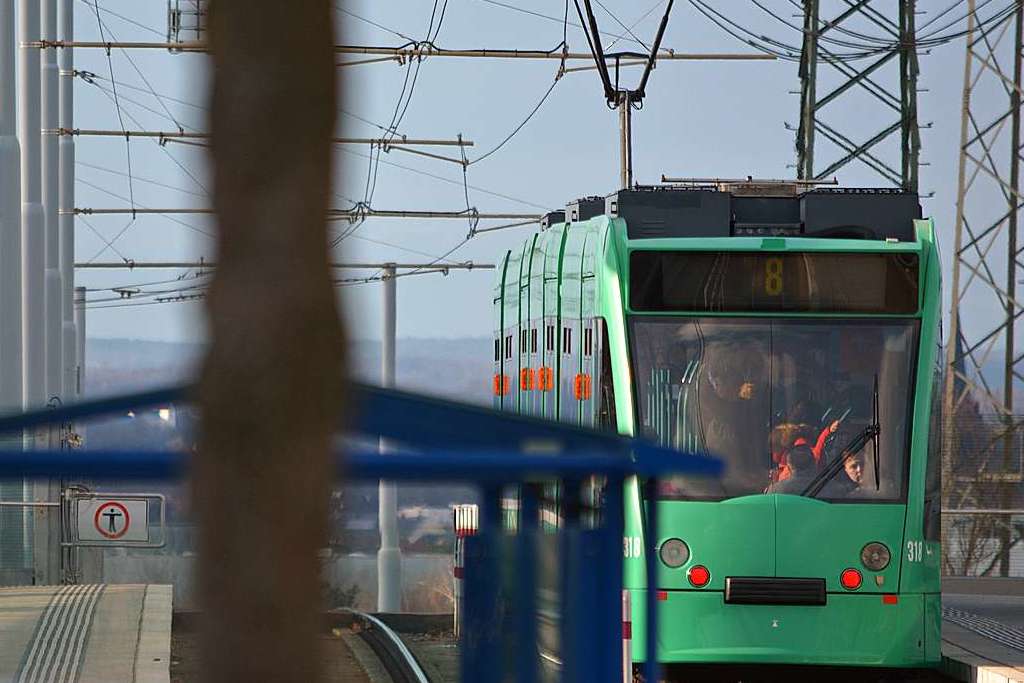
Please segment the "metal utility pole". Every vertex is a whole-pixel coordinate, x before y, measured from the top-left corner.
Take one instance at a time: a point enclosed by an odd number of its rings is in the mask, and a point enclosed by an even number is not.
[[[1019,235],[1021,138],[1022,32],[1023,6],[979,30],[974,14],[976,2],[970,0],[966,43],[957,206],[954,238],[950,330],[946,348],[945,407],[948,426],[943,453],[943,471],[946,481],[944,508],[991,507],[992,500],[1009,509],[1013,490],[1024,478],[1019,445],[1021,421],[1014,413],[1014,382],[1022,380],[1021,355],[1016,348],[1016,327],[1024,308],[1015,294],[1021,254]],[[987,520],[1000,545],[992,569],[997,575],[1008,576],[1011,518],[1007,515]],[[1002,355],[1001,387],[993,386],[982,371],[991,354]],[[956,431],[956,425],[975,418],[990,431],[971,445],[968,434]],[[995,209],[993,199],[1001,196],[1006,209]],[[994,308],[1002,311],[999,317],[985,315]],[[981,418],[994,412],[996,422]]]
[[[915,0],[899,0],[895,13],[892,4],[876,0],[852,1],[838,16],[826,21],[821,21],[819,0],[804,0],[803,42],[799,69],[801,105],[799,126],[796,130],[797,179],[808,180],[828,178],[857,161],[891,185],[913,192],[917,192],[920,142],[917,108],[918,63],[915,26]],[[891,41],[891,47],[860,61],[845,60],[829,42],[832,35],[841,34],[858,20],[865,20],[881,30],[884,39]],[[826,121],[823,114],[830,105],[832,110],[871,107],[893,115],[891,122],[880,130],[873,130],[865,136]],[[879,78],[893,60],[898,61],[898,79],[884,86]],[[898,169],[887,160],[895,154],[885,152],[884,148],[895,145],[898,140],[901,163]],[[822,139],[835,158],[827,164],[819,164]]]
[[[377,611],[383,613],[395,613],[401,611],[401,562],[397,518],[397,488],[394,483],[381,480],[379,484],[379,513],[380,547],[378,553],[378,588]],[[382,387],[393,388],[395,384],[396,310],[396,269],[394,263],[384,267],[382,283],[382,336],[381,351]],[[381,439],[380,450],[382,454],[387,452],[387,444]]]
[[[75,192],[74,184],[75,144],[72,136],[64,136],[58,141],[59,155],[59,206],[61,213],[58,218],[59,236],[59,262],[62,291],[61,306],[63,365],[62,396],[71,399],[79,395],[76,377],[77,337],[75,324],[74,301],[76,293],[74,285],[74,216],[62,212],[74,208]],[[60,51],[59,60],[61,74],[59,94],[60,113],[59,124],[62,128],[71,128],[74,123],[74,106],[73,49],[67,48]],[[60,0],[60,37],[64,40],[72,40],[74,33],[74,0]]]
[[[45,231],[44,245],[45,259],[45,365],[46,369],[45,396],[47,400],[61,395],[63,355],[61,350],[62,332],[62,319],[58,213],[59,194],[58,141],[54,136],[44,136],[41,142],[41,194],[43,207]],[[57,127],[59,116],[59,80],[56,51],[45,51],[42,56],[39,76],[41,84],[41,128]],[[40,0],[42,13],[41,29],[43,40],[55,40],[57,36],[57,0]]]
[[[632,186],[633,182],[632,153],[632,109],[627,93],[621,93],[619,98],[620,130],[620,183],[622,188],[628,188]]]

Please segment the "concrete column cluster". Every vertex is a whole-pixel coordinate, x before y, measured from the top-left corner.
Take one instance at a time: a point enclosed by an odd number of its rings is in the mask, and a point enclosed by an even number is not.
[[[73,0],[16,0],[0,0],[0,414],[43,407],[54,396],[66,402],[77,398],[81,369],[76,366],[84,330],[76,330],[74,311],[74,253],[73,216],[59,213],[74,206],[74,147],[71,138],[57,138],[56,129],[73,127],[73,64],[70,48],[58,57],[57,50],[29,46],[37,40],[73,39]],[[23,515],[21,542],[24,558],[33,558],[34,581],[52,583],[59,581],[59,550],[56,518]],[[24,482],[3,484],[0,498],[54,501],[60,492],[57,482]],[[46,447],[39,434],[26,434],[24,439],[11,439],[3,447]],[[5,536],[13,534],[9,519],[5,521]]]
[[[65,401],[76,399],[78,364],[74,309],[74,217],[69,212],[74,206],[74,142],[72,137],[55,135],[58,128],[73,128],[73,57],[71,49],[55,50],[27,46],[31,41],[73,39],[73,0],[16,0],[0,0],[0,321],[0,411],[42,407],[53,396]]]

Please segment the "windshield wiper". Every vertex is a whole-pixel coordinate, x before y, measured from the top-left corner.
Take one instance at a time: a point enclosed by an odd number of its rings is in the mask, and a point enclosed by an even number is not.
[[[880,433],[878,387],[878,379],[876,374],[874,383],[873,402],[873,422],[867,426],[848,443],[840,452],[840,457],[830,463],[814,477],[800,494],[802,496],[816,497],[828,482],[843,468],[846,461],[860,452],[868,443],[872,441],[874,453],[873,460],[876,490],[880,490],[879,457],[879,437]]]

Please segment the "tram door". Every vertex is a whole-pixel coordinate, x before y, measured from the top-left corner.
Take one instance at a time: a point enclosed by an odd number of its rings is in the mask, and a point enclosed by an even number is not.
[[[506,252],[499,267],[500,276],[495,279],[492,310],[493,314],[493,338],[492,397],[492,405],[496,410],[509,409],[505,398],[509,389],[510,379],[507,373],[506,360],[506,340],[507,330],[504,320],[504,292],[505,280],[510,252]]]
[[[596,406],[599,393],[595,392],[596,379],[599,375],[599,362],[600,354],[596,352],[600,337],[596,312],[596,280],[594,270],[594,252],[598,236],[591,231],[586,237],[581,265],[581,308],[580,367],[574,383],[574,394],[580,409],[580,422],[583,426],[595,427],[597,414]]]

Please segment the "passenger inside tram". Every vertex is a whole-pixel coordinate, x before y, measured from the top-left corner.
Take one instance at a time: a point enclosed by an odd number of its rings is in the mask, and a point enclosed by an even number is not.
[[[658,488],[663,498],[717,500],[746,495],[783,492],[832,500],[894,500],[904,495],[910,414],[909,395],[917,332],[914,321],[852,321],[828,322],[793,319],[685,318],[635,318],[631,336],[635,366],[639,429],[666,445],[687,452],[722,458],[727,472],[717,480],[673,476]],[[842,450],[875,424],[873,416],[876,403],[879,408],[877,455],[875,437],[862,440],[858,456],[842,461]],[[809,489],[806,484],[823,470],[826,478]]]

